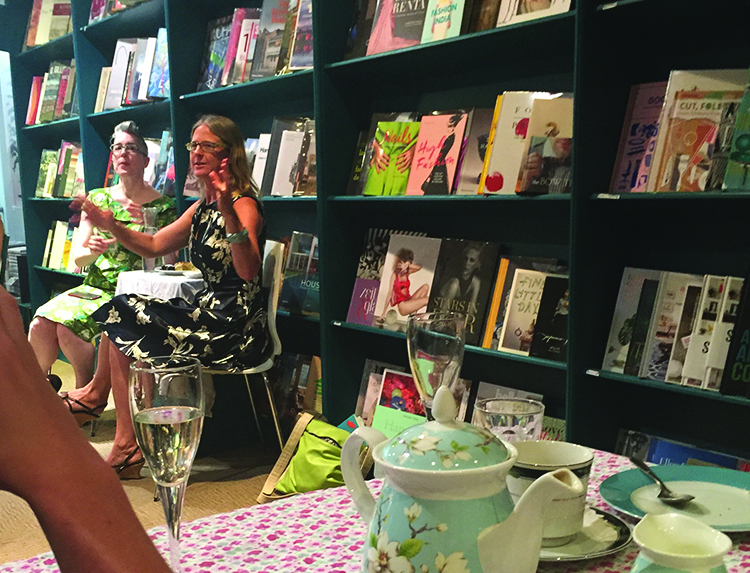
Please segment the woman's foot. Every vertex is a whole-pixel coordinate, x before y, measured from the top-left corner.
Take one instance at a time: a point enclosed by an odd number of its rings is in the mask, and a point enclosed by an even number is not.
[[[128,448],[122,448],[115,445],[105,461],[115,470],[121,480],[133,479],[137,479],[141,478],[141,470],[145,462],[143,455],[138,446],[131,446]]]
[[[80,427],[86,422],[98,419],[106,407],[107,403],[96,404],[92,405],[76,398],[67,392],[62,392],[59,394]]]

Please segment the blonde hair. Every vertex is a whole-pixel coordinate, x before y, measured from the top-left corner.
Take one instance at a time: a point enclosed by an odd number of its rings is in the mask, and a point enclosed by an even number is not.
[[[234,197],[249,195],[260,198],[259,189],[252,179],[245,149],[245,143],[239,127],[230,119],[219,115],[208,114],[199,118],[191,130],[191,136],[199,126],[204,125],[226,146],[228,153],[228,168],[234,187],[232,193]]]

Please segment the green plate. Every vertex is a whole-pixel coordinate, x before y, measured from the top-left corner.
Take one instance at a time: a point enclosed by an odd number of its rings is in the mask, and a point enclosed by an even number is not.
[[[630,516],[641,518],[647,513],[677,513],[690,516],[723,532],[750,531],[750,473],[725,468],[685,465],[654,466],[655,473],[674,491],[694,495],[696,499],[679,509],[664,504],[656,496],[659,490],[658,486],[638,469],[627,470],[614,475],[604,480],[599,489],[601,497],[614,508]]]

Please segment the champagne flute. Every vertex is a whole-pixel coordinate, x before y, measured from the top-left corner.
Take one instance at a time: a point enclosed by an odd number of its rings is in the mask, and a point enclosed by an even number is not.
[[[152,357],[135,361],[130,368],[129,401],[137,441],[150,468],[161,498],[167,524],[171,565],[174,572],[181,573],[179,542],[181,513],[187,482],[201,435],[205,404],[203,389],[201,364],[197,359],[186,357]]]
[[[445,311],[437,311],[409,315],[407,325],[407,344],[411,370],[428,418],[433,420],[432,405],[437,389],[444,384],[453,392],[461,369],[464,353],[466,316],[460,313]]]

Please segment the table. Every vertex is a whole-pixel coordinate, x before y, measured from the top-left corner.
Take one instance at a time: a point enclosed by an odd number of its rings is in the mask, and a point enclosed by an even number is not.
[[[125,271],[120,273],[116,289],[116,295],[134,293],[149,295],[165,300],[178,297],[192,302],[196,293],[206,287],[203,279],[199,276],[179,274],[164,274],[158,271]]]
[[[185,573],[360,573],[363,548],[367,528],[360,518],[345,489],[341,487],[299,495],[285,500],[224,513],[182,524],[182,562]],[[638,551],[633,542],[628,548],[617,554],[594,560],[568,563],[541,563],[537,573],[619,573],[629,571]],[[597,451],[590,479],[588,503],[608,511],[614,511],[598,495],[598,486],[606,477],[633,466],[622,456]],[[732,534],[733,548],[726,560],[729,573],[740,573],[750,570],[750,533]],[[35,573],[58,571],[53,555],[46,553],[29,559],[0,566],[0,573]],[[168,557],[168,542],[165,527],[157,527],[148,532],[163,555]],[[379,491],[381,483],[373,479],[368,486],[375,492]],[[632,525],[635,520],[627,518]]]

